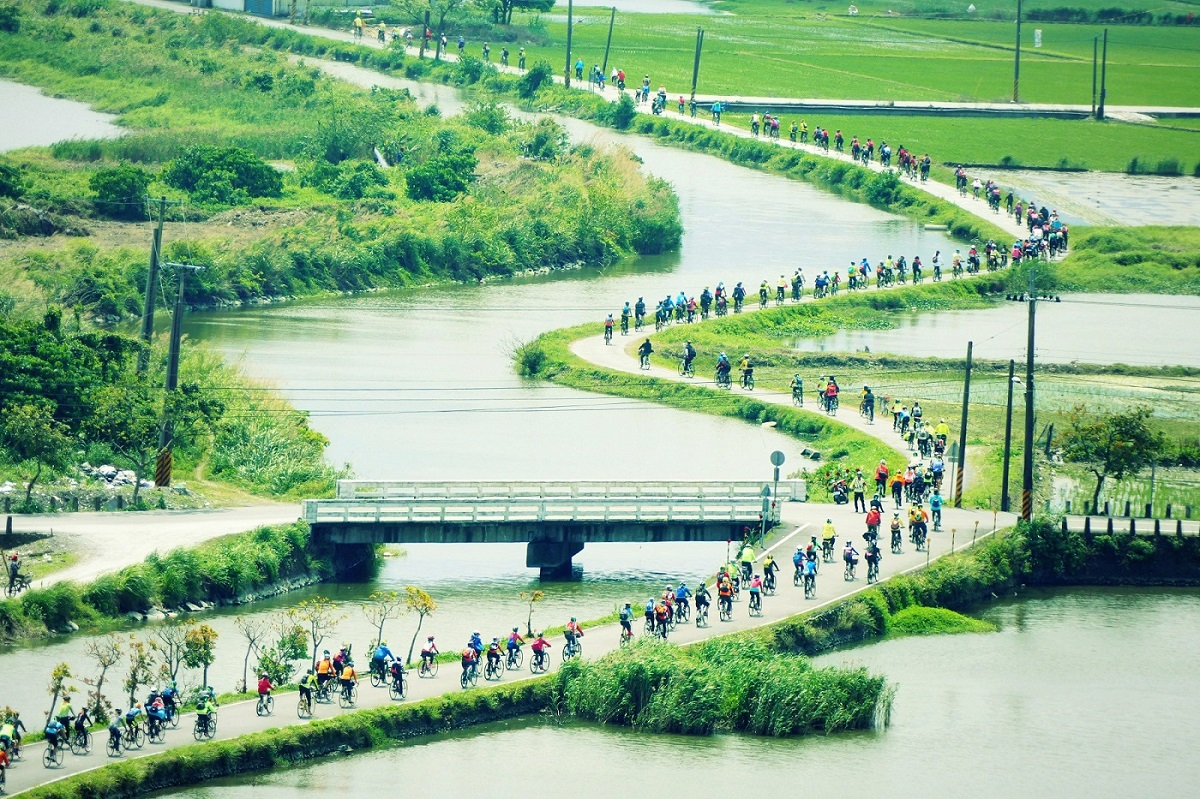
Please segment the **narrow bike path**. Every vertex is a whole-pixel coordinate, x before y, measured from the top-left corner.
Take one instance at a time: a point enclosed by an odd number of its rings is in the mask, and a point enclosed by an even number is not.
[[[791,554],[796,546],[819,534],[824,518],[832,518],[839,532],[838,550],[848,537],[862,550],[862,515],[853,512],[850,505],[837,506],[786,502],[782,508],[782,524],[770,549],[775,553],[780,570],[776,595],[764,597],[762,616],[748,616],[748,597],[744,592],[734,608],[732,621],[720,622],[714,596],[708,628],[699,628],[693,623],[680,624],[668,639],[673,643],[685,644],[769,624],[800,612],[821,608],[867,588],[865,562],[860,562],[857,580],[844,581],[842,562],[822,564],[815,599],[805,600],[802,588],[792,586]],[[43,742],[26,745],[22,760],[9,769],[7,789],[12,794],[125,759],[148,756],[196,743],[192,735],[195,714],[185,713],[177,729],[168,730],[164,744],[146,743],[141,750],[133,750],[116,759],[106,756],[107,731],[95,733],[92,754],[78,757],[66,752],[63,765],[50,770],[42,766]],[[953,528],[955,549],[962,549],[976,537],[981,538],[1014,521],[1012,515],[948,509],[944,513],[943,532],[930,532],[928,552],[918,552],[906,541],[904,554],[894,555],[885,549],[881,571],[883,577],[917,569],[950,552]],[[298,693],[277,693],[273,716],[257,717],[253,700],[224,705],[219,709],[217,739],[226,740],[251,732],[311,722],[297,718]],[[442,663],[435,678],[419,679],[413,670],[408,674],[408,702],[460,691],[460,667],[455,663]],[[583,640],[584,658],[597,658],[619,647],[619,625],[612,624],[588,629]],[[364,675],[359,687],[358,709],[394,704],[386,688],[373,688]],[[647,597],[629,596],[635,612],[634,628],[636,638],[645,635],[641,610]],[[315,706],[314,720],[326,719],[353,711],[340,709],[335,703]],[[505,672],[500,682],[531,678],[529,660],[531,654],[527,646],[522,670]],[[552,639],[551,666],[554,671],[561,667],[562,636]],[[481,673],[478,689],[488,686]]]
[[[1025,238],[1029,232],[1009,214],[991,212],[984,200],[959,194],[955,187],[934,181],[912,181],[901,176],[901,181],[967,211],[1000,227],[1015,238]],[[668,92],[669,101],[662,117],[719,131],[745,139],[761,138],[778,146],[802,150],[807,153],[852,163],[849,153],[839,153],[832,149],[828,152],[810,143],[794,143],[786,138],[755,137],[748,129],[717,125],[710,119],[695,117],[669,110],[678,107]],[[242,18],[267,27],[285,29],[328,40],[382,49],[387,46],[371,35],[356,40],[352,32],[290,23],[285,20],[238,14]],[[184,3],[167,0],[123,0],[128,2],[181,13],[194,13],[194,9]],[[595,93],[612,102],[618,101],[621,91],[607,84],[603,90],[585,82],[575,81],[573,87],[578,91]],[[495,61],[490,62],[498,71],[513,75],[524,74],[515,66],[498,64],[499,54],[497,47]],[[876,130],[863,130],[861,137],[864,142],[867,136],[886,138],[886,116]],[[634,104],[638,114],[652,115],[651,103]],[[457,53],[443,52],[440,59],[452,63],[458,60]],[[885,169],[876,159],[866,165],[871,171],[880,172]],[[419,47],[405,47],[405,55],[416,58],[420,52]],[[775,102],[783,104],[800,102],[790,98],[775,98]],[[560,73],[552,77],[558,85],[566,82]],[[208,8],[202,13],[232,13]],[[814,129],[821,121],[815,114],[812,122]],[[425,59],[432,60],[432,50],[427,48]],[[722,98],[711,97],[704,100],[707,104]],[[848,131],[845,136],[848,142],[853,133]],[[739,117],[748,119],[750,115],[742,113]],[[515,50],[509,60],[516,61]],[[853,103],[857,101],[823,101]],[[1001,247],[1012,243],[1001,241]],[[939,105],[927,102],[926,107]]]

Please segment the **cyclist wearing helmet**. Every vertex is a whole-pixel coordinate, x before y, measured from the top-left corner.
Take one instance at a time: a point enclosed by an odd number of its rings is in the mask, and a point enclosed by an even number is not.
[[[260,699],[262,699],[269,696],[274,687],[266,671],[260,672],[260,677],[258,683],[258,694]]]
[[[475,650],[477,656],[482,656],[485,646],[482,640],[480,631],[476,630],[472,634],[468,645]]]
[[[430,635],[427,640],[421,651],[421,657],[426,666],[432,663],[439,651],[436,645],[434,636]]]
[[[584,632],[573,615],[566,626],[564,634],[568,644],[574,646],[579,638],[584,637]]]
[[[511,633],[509,634],[506,646],[509,651],[518,650],[525,642],[521,635],[519,633],[519,627],[513,627]]]
[[[316,672],[319,689],[324,689],[326,683],[334,677],[334,667],[331,659],[329,650],[324,650],[322,659],[317,663]]]
[[[692,593],[690,589],[687,587],[685,582],[681,582],[675,593],[675,599],[677,605],[685,608],[689,607],[689,597]]]
[[[389,660],[396,660],[395,656],[389,648],[386,641],[381,640],[374,651],[371,661],[371,667],[372,671],[380,674],[384,674],[386,669],[386,665]]]

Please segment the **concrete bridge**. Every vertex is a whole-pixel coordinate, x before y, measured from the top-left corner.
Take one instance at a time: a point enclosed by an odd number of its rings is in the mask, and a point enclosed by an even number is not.
[[[742,538],[744,529],[761,525],[764,504],[770,505],[773,484],[755,481],[716,482],[560,481],[530,482],[339,481],[336,499],[304,501],[304,516],[316,542],[356,550],[384,543],[527,543],[527,566],[539,568],[543,577],[569,576],[573,557],[589,542],[723,541]],[[778,482],[778,501],[804,501],[807,495],[804,480],[786,480]],[[778,520],[777,504],[770,517]],[[347,552],[352,562],[358,557]]]

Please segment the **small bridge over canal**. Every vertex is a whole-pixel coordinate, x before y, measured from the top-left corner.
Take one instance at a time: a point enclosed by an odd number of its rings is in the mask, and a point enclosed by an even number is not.
[[[741,538],[745,528],[759,526],[774,493],[777,501],[805,501],[807,489],[803,480],[781,480],[776,491],[771,482],[643,481],[448,482],[434,481],[367,481],[343,480],[334,499],[304,501],[304,520],[310,525],[315,542],[341,547],[365,548],[384,543],[527,543],[527,566],[539,568],[543,577],[569,576],[573,557],[589,542],[723,541]],[[778,506],[771,518],[778,519]]]

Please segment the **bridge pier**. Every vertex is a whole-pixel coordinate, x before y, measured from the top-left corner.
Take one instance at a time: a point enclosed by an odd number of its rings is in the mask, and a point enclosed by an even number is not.
[[[531,568],[539,568],[541,580],[558,580],[569,579],[572,575],[572,557],[584,549],[584,543],[579,541],[530,541],[527,545],[526,567]]]

